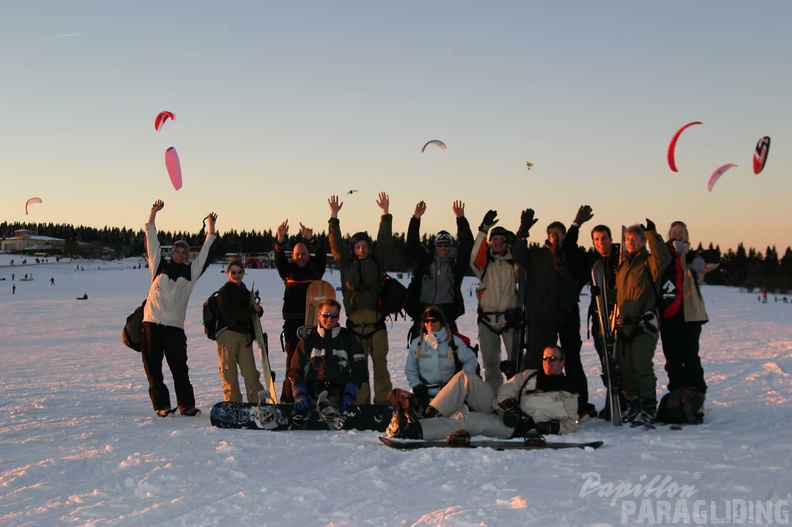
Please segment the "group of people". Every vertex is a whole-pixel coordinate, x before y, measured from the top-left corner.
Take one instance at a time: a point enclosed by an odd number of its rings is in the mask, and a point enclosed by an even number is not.
[[[624,422],[647,425],[655,419],[657,404],[653,359],[658,338],[662,339],[670,390],[687,386],[705,394],[706,386],[698,350],[701,325],[708,319],[699,287],[704,273],[703,258],[690,248],[686,224],[674,221],[665,243],[651,221],[626,228],[621,249],[605,224],[591,229],[592,250],[578,246],[580,227],[594,216],[590,206],[581,206],[569,228],[557,220],[547,225],[545,243],[528,245],[529,232],[537,221],[531,208],[522,212],[516,233],[498,225],[497,211],[487,211],[474,237],[462,202],[452,202],[457,236],[443,229],[426,243],[421,242],[420,223],[428,205],[417,202],[407,230],[407,246],[414,264],[406,311],[412,320],[405,372],[411,391],[393,390],[388,365],[388,334],[378,295],[393,237],[389,195],[380,192],[376,202],[381,212],[376,241],[365,232],[356,232],[347,242],[341,235],[339,215],[343,204],[336,195],[329,198],[329,248],[340,272],[342,299],[322,302],[316,329],[303,333],[307,289],[313,281],[323,279],[327,254],[312,230],[300,224],[302,239],[291,247],[292,260],[287,259],[288,219],[277,228],[275,264],[284,283],[282,343],[287,355],[287,372],[280,399],[299,410],[311,408],[322,391],[342,410],[353,404],[389,403],[400,409],[389,429],[391,436],[432,438],[462,426],[472,432],[505,437],[535,429],[549,434],[575,431],[579,418],[598,415],[588,396],[588,386],[580,355],[582,345],[579,297],[596,259],[604,263],[612,326],[617,335],[614,357],[621,380]],[[165,204],[156,201],[146,225],[147,250],[152,279],[144,319],[143,358],[155,411],[163,416],[173,412],[162,376],[162,357],[166,358],[173,374],[179,412],[188,416],[198,413],[187,374],[184,314],[191,289],[206,267],[215,232],[216,215],[209,214],[206,240],[195,260],[188,263],[186,242],[175,242],[170,262],[161,258],[153,219]],[[218,294],[218,310],[229,326],[218,332],[217,345],[225,400],[242,400],[237,368],[242,372],[248,401],[257,403],[262,387],[253,358],[250,316],[262,308],[251,303],[243,282],[244,263],[234,259],[227,266],[228,280]],[[457,319],[466,312],[460,284],[469,270],[478,278],[478,355],[457,332]],[[601,356],[604,352],[597,323],[593,325],[595,347]],[[609,418],[607,403],[599,415]],[[589,315],[598,316],[593,300]],[[345,328],[338,322],[344,309]],[[374,384],[369,383],[369,360]]]

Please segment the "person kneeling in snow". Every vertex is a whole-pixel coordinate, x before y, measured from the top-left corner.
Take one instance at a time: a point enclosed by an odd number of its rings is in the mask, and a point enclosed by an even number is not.
[[[499,438],[520,437],[533,430],[542,434],[563,434],[577,431],[577,397],[574,385],[563,373],[565,358],[563,350],[557,346],[548,346],[543,353],[543,370],[525,370],[512,377],[494,394],[491,386],[478,377],[463,370],[456,374],[433,399],[430,406],[433,418],[419,419],[414,409],[410,407],[410,395],[403,391],[392,394],[391,402],[398,410],[386,431],[387,436],[398,438],[431,440],[444,438],[461,428],[473,435],[483,435]]]

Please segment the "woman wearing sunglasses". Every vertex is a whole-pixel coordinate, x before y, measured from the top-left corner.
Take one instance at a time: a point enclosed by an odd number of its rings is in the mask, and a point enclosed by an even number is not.
[[[239,373],[241,372],[245,385],[245,391],[248,403],[258,403],[258,393],[264,389],[260,380],[260,374],[256,366],[252,345],[254,339],[251,318],[254,312],[261,318],[264,309],[257,303],[251,305],[249,291],[243,282],[245,271],[242,261],[236,258],[229,261],[226,272],[229,280],[218,291],[218,301],[219,327],[216,334],[217,353],[219,364],[219,374],[223,384],[224,401],[243,402],[239,382]]]
[[[417,411],[431,418],[430,401],[457,372],[464,370],[475,376],[479,365],[476,354],[462,339],[451,332],[442,309],[438,306],[429,306],[424,310],[420,320],[422,325],[420,335],[411,342],[405,367],[405,373],[417,404]]]

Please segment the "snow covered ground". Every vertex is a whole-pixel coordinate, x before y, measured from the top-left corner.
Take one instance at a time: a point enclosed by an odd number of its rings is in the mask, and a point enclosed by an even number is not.
[[[140,261],[47,263],[9,266],[9,256],[0,256],[0,526],[407,526],[642,525],[689,524],[790,524],[790,437],[792,430],[792,305],[770,297],[766,305],[734,288],[704,287],[711,322],[703,330],[702,353],[709,386],[706,424],[673,431],[664,426],[652,431],[618,428],[598,419],[587,419],[569,440],[606,442],[600,450],[512,451],[441,449],[401,452],[380,445],[375,432],[270,432],[216,429],[209,424],[208,410],[222,396],[214,344],[204,337],[200,323],[200,304],[225,281],[221,264],[213,265],[197,284],[190,303],[187,322],[189,364],[201,417],[158,418],[152,411],[139,355],[120,344],[119,333],[126,316],[145,298],[149,280],[147,270],[134,268]],[[285,359],[278,342],[282,285],[274,270],[249,270],[245,282],[260,289],[265,309],[264,329],[270,334],[272,366],[282,380]],[[399,321],[390,328],[390,363],[394,386],[405,387],[406,323]],[[584,339],[583,355],[593,401],[600,407],[604,397],[592,342]],[[474,297],[468,297],[468,314],[461,319],[461,330],[475,339]],[[656,370],[662,388],[666,379],[658,348]],[[325,277],[337,287],[338,272]],[[580,305],[585,309],[590,299],[583,295]],[[86,292],[88,301],[74,300]],[[28,272],[32,281],[19,281]]]

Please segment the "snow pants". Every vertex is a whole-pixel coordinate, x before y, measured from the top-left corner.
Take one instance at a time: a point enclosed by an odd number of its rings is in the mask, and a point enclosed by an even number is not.
[[[249,342],[248,334],[230,330],[223,330],[217,337],[216,343],[219,366],[219,375],[222,381],[224,401],[229,402],[242,402],[242,396],[239,381],[239,373],[241,373],[244,380],[248,403],[258,403],[258,392],[264,389],[260,381],[260,374],[256,365],[252,346]]]
[[[495,394],[503,382],[503,378],[500,368],[500,363],[502,359],[501,346],[502,339],[507,355],[507,359],[517,364],[519,352],[519,347],[518,343],[519,335],[519,331],[514,328],[508,328],[499,334],[488,326],[482,322],[478,322],[480,352],[484,371],[484,379],[489,385]]]
[[[186,409],[195,406],[194,391],[189,379],[186,350],[187,346],[186,334],[182,328],[148,322],[144,322],[141,346],[141,355],[149,386],[149,394],[154,410],[170,409],[169,391],[164,382],[162,370],[162,360],[166,359],[172,375],[176,394],[178,409]]]
[[[482,435],[499,438],[510,438],[514,432],[514,428],[504,425],[501,415],[495,413],[492,405],[495,398],[495,393],[490,385],[475,375],[460,370],[432,400],[431,404],[443,417],[424,419],[420,421],[424,439],[429,440],[444,438],[461,427],[473,435]]]
[[[367,361],[371,358],[374,389],[374,404],[387,404],[387,398],[392,389],[392,385],[387,363],[387,356],[389,349],[387,330],[379,326],[380,322],[376,312],[365,309],[349,313],[348,318],[351,325],[347,325],[355,334],[357,339],[361,346]],[[357,399],[357,405],[371,405],[371,388],[368,381],[359,388]]]
[[[668,391],[684,387],[689,387],[706,394],[707,387],[704,377],[704,373],[699,354],[699,343],[702,327],[702,322],[685,322],[681,313],[671,319],[663,319],[660,327],[663,351],[666,360],[665,369],[668,375]]]

